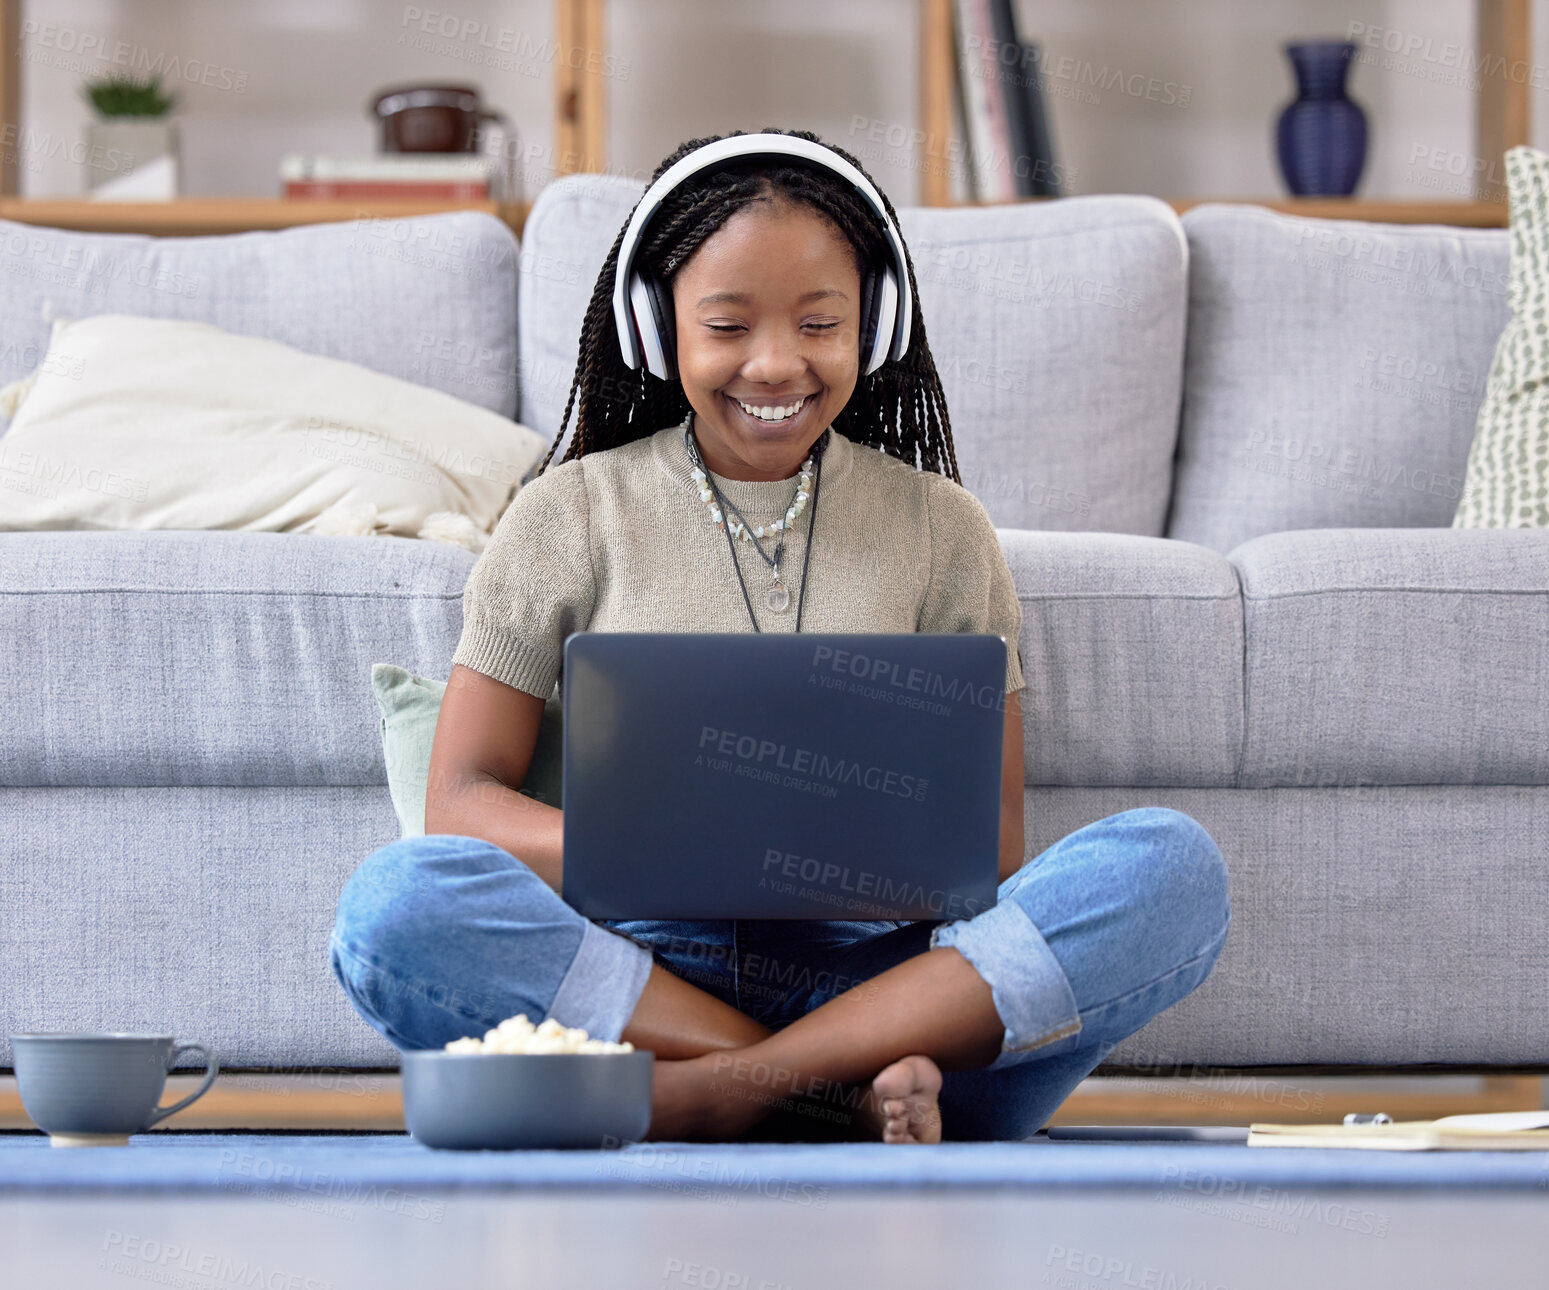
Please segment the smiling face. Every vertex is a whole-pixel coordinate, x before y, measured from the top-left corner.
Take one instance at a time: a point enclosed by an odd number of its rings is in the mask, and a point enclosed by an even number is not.
[[[853,248],[833,225],[809,207],[777,198],[742,208],[695,250],[673,279],[678,375],[695,416],[694,428],[707,469],[728,479],[772,481],[794,477],[812,446],[849,401],[858,380],[860,277]],[[798,409],[795,415],[769,421],[746,411],[741,404],[762,409]]]

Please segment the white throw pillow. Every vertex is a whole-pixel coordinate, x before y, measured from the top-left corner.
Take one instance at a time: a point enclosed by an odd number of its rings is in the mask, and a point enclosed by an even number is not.
[[[486,535],[547,445],[537,431],[462,400],[349,362],[306,354],[279,342],[231,333],[209,324],[102,314],[74,322],[56,322],[48,353],[33,374],[9,390],[16,412],[0,443],[0,529],[215,529],[317,533],[359,532],[417,536],[434,515],[427,536],[464,542],[471,527]]]

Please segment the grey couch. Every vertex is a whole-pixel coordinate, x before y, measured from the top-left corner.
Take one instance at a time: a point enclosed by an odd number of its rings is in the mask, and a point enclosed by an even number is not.
[[[1294,220],[1251,208],[1204,206],[1181,220],[1151,198],[1083,197],[1046,205],[901,212],[966,483],[990,510],[1022,596],[1028,856],[1089,821],[1139,804],[1167,804],[1196,816],[1218,841],[1231,869],[1234,931],[1210,981],[1114,1053],[1109,1067],[1549,1067],[1549,532],[1452,530],[1474,418],[1506,307],[1507,233]],[[421,540],[208,532],[0,534],[0,660],[7,694],[0,769],[0,1037],[20,1029],[153,1027],[208,1041],[233,1068],[392,1067],[395,1052],[355,1015],[331,977],[325,948],[338,890],[360,858],[397,836],[368,678],[373,661],[446,676],[472,554]],[[0,226],[0,381],[25,373],[46,344],[45,302],[59,314],[122,312],[205,319],[427,383],[555,433],[569,387],[581,317],[600,263],[642,185],[593,175],[555,182],[538,199],[520,245],[494,220],[473,214],[167,242]]]

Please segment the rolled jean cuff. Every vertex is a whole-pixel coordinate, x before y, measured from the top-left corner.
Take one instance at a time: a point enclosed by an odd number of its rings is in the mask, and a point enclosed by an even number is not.
[[[565,1026],[583,1028],[589,1037],[617,1042],[643,992],[653,963],[652,953],[634,941],[588,920],[585,924],[582,939],[572,963],[560,983],[549,1009],[549,1015]]]
[[[970,920],[948,922],[932,930],[930,948],[955,947],[990,985],[994,1005],[1006,1029],[1001,1054],[989,1069],[1016,1064],[1024,1054],[1079,1033],[1082,1027],[1078,1005],[1066,973],[1035,924],[1017,902],[1006,899]]]

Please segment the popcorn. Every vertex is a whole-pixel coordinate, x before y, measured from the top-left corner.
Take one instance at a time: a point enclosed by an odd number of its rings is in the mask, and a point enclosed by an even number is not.
[[[472,1036],[449,1041],[444,1050],[453,1053],[556,1054],[590,1053],[626,1053],[635,1051],[629,1042],[616,1043],[588,1037],[584,1029],[566,1027],[551,1017],[535,1027],[524,1013],[501,1021],[496,1028],[487,1031],[482,1039]]]

